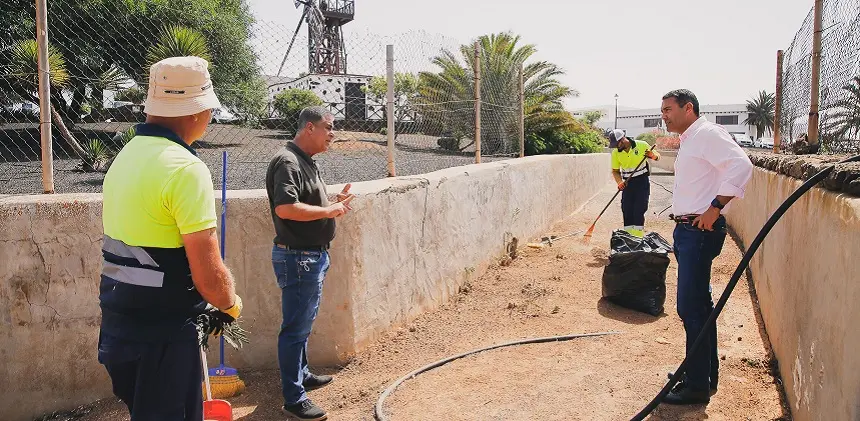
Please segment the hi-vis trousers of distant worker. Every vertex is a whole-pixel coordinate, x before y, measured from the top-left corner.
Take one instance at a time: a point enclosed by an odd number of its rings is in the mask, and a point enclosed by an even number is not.
[[[624,230],[633,235],[640,237],[644,236],[645,213],[647,212],[650,196],[650,181],[648,175],[641,175],[628,180],[626,188],[622,192],[621,203],[624,225]]]

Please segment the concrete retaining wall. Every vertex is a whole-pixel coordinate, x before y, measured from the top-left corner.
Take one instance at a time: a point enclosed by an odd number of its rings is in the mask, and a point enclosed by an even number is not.
[[[674,167],[675,159],[677,155],[677,151],[657,151],[660,155],[660,160],[656,161],[648,161],[653,167],[664,170],[669,172],[674,173]]]
[[[573,212],[610,181],[608,154],[569,156],[544,156],[454,168],[425,175],[356,183],[351,190],[359,196],[352,202],[355,211],[341,219],[331,252],[333,264],[325,283],[323,302],[309,348],[311,364],[323,365],[342,364],[380,333],[444,302],[470,277],[478,275],[501,254],[510,235],[524,240],[543,233],[550,225]],[[101,256],[101,194],[82,195],[10,196],[0,198],[0,374],[0,407],[4,420],[26,420],[49,411],[64,409],[111,395],[110,382],[95,356],[100,315],[97,298]],[[236,277],[238,292],[245,302],[244,323],[252,342],[240,352],[228,352],[228,363],[241,369],[276,367],[276,337],[280,322],[280,297],[271,268],[272,227],[265,190],[228,192],[227,262]]]
[[[860,199],[815,187],[796,203],[772,230],[753,259],[750,266],[767,332],[779,363],[779,368],[795,421],[860,420],[860,315]],[[756,168],[743,201],[734,204],[727,213],[729,224],[745,244],[750,244],[772,212],[803,182],[762,168]]]

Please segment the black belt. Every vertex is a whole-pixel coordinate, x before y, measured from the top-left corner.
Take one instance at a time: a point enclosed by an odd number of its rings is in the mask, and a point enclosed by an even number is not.
[[[690,224],[700,215],[696,214],[692,214],[682,215],[677,216],[670,213],[669,217],[671,220],[679,224]]]
[[[326,251],[330,248],[330,244],[323,245],[319,246],[291,246],[275,243],[274,243],[276,247],[281,248],[286,250],[299,251],[318,251],[322,252]]]

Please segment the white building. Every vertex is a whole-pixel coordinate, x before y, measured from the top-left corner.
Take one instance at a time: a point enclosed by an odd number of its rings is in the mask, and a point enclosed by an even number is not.
[[[700,116],[704,117],[709,121],[722,126],[732,134],[745,134],[754,139],[758,138],[755,127],[742,124],[748,117],[745,104],[730,104],[726,105],[700,105]],[[630,137],[635,137],[643,133],[658,130],[665,130],[665,125],[662,119],[661,109],[656,108],[651,109],[619,109],[617,123],[619,129],[625,130]],[[614,128],[615,122],[611,115],[596,123],[602,128],[608,130]]]
[[[272,76],[266,76],[270,105],[274,100],[275,96],[286,89],[299,89],[313,91],[334,114],[336,120],[385,120],[385,104],[377,101],[373,98],[369,98],[364,89],[372,77],[363,75],[335,75],[313,74],[296,78]]]

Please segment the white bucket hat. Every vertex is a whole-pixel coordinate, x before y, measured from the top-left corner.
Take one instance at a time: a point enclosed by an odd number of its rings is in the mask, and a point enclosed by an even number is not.
[[[149,115],[165,117],[177,117],[194,115],[209,109],[221,108],[221,104],[214,92],[208,69],[209,62],[199,57],[190,56],[167,58],[152,65],[150,71],[148,92],[144,112]]]

